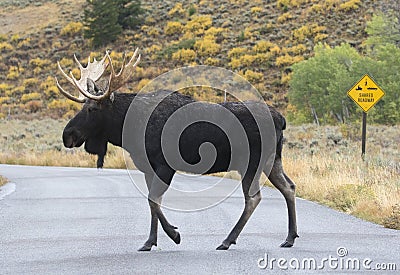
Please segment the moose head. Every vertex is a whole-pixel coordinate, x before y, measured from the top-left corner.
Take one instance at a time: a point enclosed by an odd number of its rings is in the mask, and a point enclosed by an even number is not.
[[[115,92],[120,88],[129,80],[140,60],[140,55],[137,48],[127,63],[126,54],[124,57],[122,67],[118,73],[115,72],[110,55],[107,51],[105,55],[99,62],[95,58],[92,63],[89,56],[87,66],[83,67],[74,54],[74,60],[78,64],[80,71],[80,78],[78,81],[70,71],[70,76],[65,73],[58,61],[58,66],[62,74],[73,86],[79,92],[80,96],[76,97],[63,89],[56,78],[56,84],[59,90],[64,96],[73,101],[84,104],[82,108],[69,122],[66,126],[62,135],[64,146],[68,148],[79,147],[85,143],[84,149],[89,153],[98,155],[97,166],[99,168],[103,167],[104,157],[107,151],[107,143],[110,142],[121,147],[121,133],[122,125],[126,111],[131,101],[132,94],[122,94]],[[110,67],[110,74],[106,83],[102,85],[98,83],[104,76],[109,65]]]

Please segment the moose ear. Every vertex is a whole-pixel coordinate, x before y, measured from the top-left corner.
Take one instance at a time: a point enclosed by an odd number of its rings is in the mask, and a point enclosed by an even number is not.
[[[87,92],[89,92],[91,94],[95,95],[97,92],[97,88],[95,83],[92,79],[88,78],[87,81]]]

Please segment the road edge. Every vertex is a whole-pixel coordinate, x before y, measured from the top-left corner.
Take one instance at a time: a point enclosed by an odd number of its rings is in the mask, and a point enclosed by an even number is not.
[[[4,199],[7,196],[15,192],[16,188],[16,184],[12,182],[7,182],[6,184],[1,186],[0,189],[0,200]]]

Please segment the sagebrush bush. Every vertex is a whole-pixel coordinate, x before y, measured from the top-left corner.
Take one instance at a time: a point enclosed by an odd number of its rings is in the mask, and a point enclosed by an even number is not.
[[[1,186],[8,182],[7,179],[1,176],[0,177],[0,186]]]
[[[394,229],[400,230],[400,203],[396,203],[392,208],[392,212],[389,217],[385,218],[383,223],[385,227],[389,228]]]
[[[31,100],[25,104],[24,109],[30,113],[35,113],[39,111],[43,108],[43,104],[41,100]]]

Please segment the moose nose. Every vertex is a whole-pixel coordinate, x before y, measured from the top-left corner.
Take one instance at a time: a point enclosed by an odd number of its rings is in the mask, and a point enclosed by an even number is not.
[[[63,134],[63,142],[65,147],[70,148],[74,147],[77,143],[78,137],[80,136],[78,131],[75,129],[68,128],[70,129],[64,129]]]

